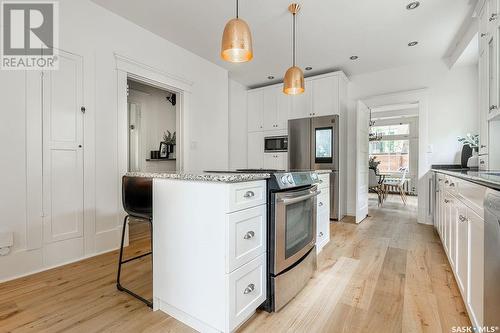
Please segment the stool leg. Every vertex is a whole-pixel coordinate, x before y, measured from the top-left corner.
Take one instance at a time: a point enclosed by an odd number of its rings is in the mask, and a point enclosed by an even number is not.
[[[122,291],[123,289],[120,283],[121,268],[123,259],[123,255],[124,239],[126,226],[129,215],[126,215],[124,219],[122,232],[120,249],[119,260],[118,270],[117,277],[117,281],[116,285],[118,290]]]

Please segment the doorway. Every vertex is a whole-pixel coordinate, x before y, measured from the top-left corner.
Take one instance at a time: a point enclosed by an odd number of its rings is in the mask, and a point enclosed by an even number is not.
[[[154,87],[128,78],[127,83],[128,92],[127,101],[128,129],[128,172],[172,172],[176,171],[176,157],[177,147],[176,140],[178,132],[177,123],[179,103],[175,92]]]
[[[426,89],[394,93],[366,98],[358,102],[367,108],[357,108],[356,131],[357,135],[356,150],[356,184],[362,184],[364,179],[370,188],[375,190],[378,184],[383,184],[383,199],[386,203],[391,202],[398,205],[397,209],[409,208],[408,204],[415,204],[414,210],[418,213],[417,218],[419,223],[431,224],[428,200],[429,193],[425,190],[427,185],[429,168],[428,155],[430,149],[428,143],[428,94]],[[364,199],[365,190],[360,186],[356,186],[356,221],[364,220],[366,210],[357,209],[368,205],[368,199]],[[377,158],[382,170],[377,174],[370,166],[370,162],[364,163],[370,156]],[[377,207],[381,205],[378,193],[376,191],[372,207]],[[362,149],[362,145],[368,145],[368,157]],[[367,129],[370,135],[361,135]],[[365,117],[360,119],[360,112]],[[367,181],[365,171],[369,174]],[[387,201],[388,197],[395,199]]]

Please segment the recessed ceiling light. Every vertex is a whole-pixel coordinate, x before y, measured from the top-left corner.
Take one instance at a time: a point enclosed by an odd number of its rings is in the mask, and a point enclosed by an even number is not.
[[[419,1],[415,1],[410,3],[406,6],[406,9],[411,10],[418,8],[420,6],[420,2]]]
[[[271,75],[267,77],[270,81],[271,80],[275,78],[275,77]]]
[[[360,57],[354,55],[350,57],[350,60],[356,60]]]
[[[413,41],[407,44],[409,45],[407,46],[411,47],[416,46],[418,43],[418,41]]]
[[[306,69],[304,70],[308,71],[312,70],[312,67],[309,66],[304,68]]]

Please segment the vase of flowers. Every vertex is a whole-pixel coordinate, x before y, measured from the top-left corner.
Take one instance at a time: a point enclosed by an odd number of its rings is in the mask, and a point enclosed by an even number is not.
[[[474,155],[477,155],[477,153],[479,149],[479,135],[475,134],[476,135],[472,135],[469,133],[464,137],[458,137],[458,142],[462,143],[463,147],[462,146],[461,161],[461,167],[463,168],[467,168],[469,159],[470,158]]]
[[[176,134],[175,130],[172,134],[171,132],[167,130],[167,131],[163,136],[163,142],[165,142],[167,146],[168,155],[176,153],[175,152],[176,138]]]

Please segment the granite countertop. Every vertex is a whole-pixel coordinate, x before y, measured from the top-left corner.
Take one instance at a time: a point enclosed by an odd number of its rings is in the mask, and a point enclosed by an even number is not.
[[[462,179],[470,181],[474,183],[488,187],[493,189],[500,190],[500,171],[484,171],[465,169],[447,169],[433,168],[432,171],[448,175]]]
[[[249,173],[214,173],[199,171],[201,172],[166,172],[162,173],[150,172],[127,172],[125,176],[136,177],[154,178],[165,179],[172,179],[190,181],[201,181],[212,182],[233,183],[260,180],[270,178],[270,173],[264,173],[253,174]]]

